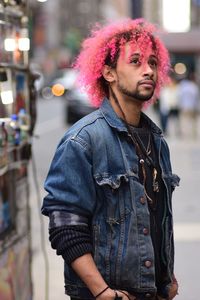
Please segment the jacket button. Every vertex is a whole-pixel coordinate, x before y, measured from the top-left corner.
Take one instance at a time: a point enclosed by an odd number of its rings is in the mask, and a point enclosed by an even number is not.
[[[150,268],[152,264],[151,261],[147,261],[149,260],[145,261],[145,267]]]
[[[147,298],[151,298],[153,296],[149,293],[146,293],[145,296]]]
[[[149,233],[149,232],[148,228],[143,228],[143,233],[144,235],[148,235]]]
[[[140,203],[143,204],[147,203],[146,202],[145,197],[141,197],[140,199]]]

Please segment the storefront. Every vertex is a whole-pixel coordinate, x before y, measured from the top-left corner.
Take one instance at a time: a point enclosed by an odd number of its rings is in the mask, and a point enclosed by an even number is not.
[[[29,58],[28,53],[30,45],[28,30],[27,1],[10,1],[0,1],[0,300],[16,300],[14,299],[26,300],[32,299],[31,266],[31,247],[29,205],[29,192],[27,166],[29,162],[31,146],[30,140],[34,123],[34,97],[32,88],[34,79],[29,69]]]
[[[197,82],[200,83],[200,42],[199,35],[200,37],[200,32],[199,28],[195,28],[197,29],[192,29],[191,31],[185,32],[163,34],[161,37],[170,52],[172,65],[173,67],[177,64],[181,64],[185,66],[185,72],[190,73],[194,73],[196,77]]]

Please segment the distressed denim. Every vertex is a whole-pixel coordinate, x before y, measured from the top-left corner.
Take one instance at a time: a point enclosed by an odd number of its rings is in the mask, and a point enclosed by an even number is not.
[[[82,119],[71,127],[64,136],[58,146],[45,183],[45,188],[48,193],[43,202],[42,211],[44,215],[54,214],[54,220],[50,223],[50,227],[74,224],[83,224],[89,227],[92,233],[93,249],[93,256],[98,269],[109,286],[126,290],[134,294],[156,295],[154,259],[154,253],[151,236],[143,234],[143,228],[150,228],[149,211],[143,185],[139,182],[138,171],[138,157],[125,125],[112,108],[108,100],[104,99],[102,106],[96,111]],[[173,190],[179,183],[179,177],[172,173],[170,161],[169,150],[160,130],[144,113],[143,116],[149,123],[157,151],[163,179],[166,188],[163,196],[164,206],[162,229],[163,236],[161,254],[161,258],[166,267],[166,276],[164,290],[168,288],[172,278],[174,263],[174,252],[172,206],[171,198]],[[83,282],[76,276],[71,267],[65,264],[65,283],[66,293],[73,297],[86,298],[93,298]]]

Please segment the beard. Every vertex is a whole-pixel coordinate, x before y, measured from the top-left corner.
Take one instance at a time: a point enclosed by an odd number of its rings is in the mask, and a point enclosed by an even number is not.
[[[117,86],[119,91],[123,94],[127,96],[143,102],[145,102],[151,99],[154,93],[154,89],[151,91],[148,92],[150,93],[144,94],[138,90],[138,85],[134,91],[131,91],[129,90],[125,87],[118,81],[118,82]]]

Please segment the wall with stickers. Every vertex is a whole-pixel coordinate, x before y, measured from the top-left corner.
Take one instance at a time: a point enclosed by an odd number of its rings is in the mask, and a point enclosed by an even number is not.
[[[32,299],[31,268],[30,233],[30,228],[28,184],[28,176],[27,171],[31,150],[31,145],[30,140],[34,125],[34,105],[35,101],[33,87],[34,78],[29,69],[29,52],[30,44],[28,28],[27,1],[19,0],[0,0],[0,300],[16,300],[14,299],[26,300]]]

